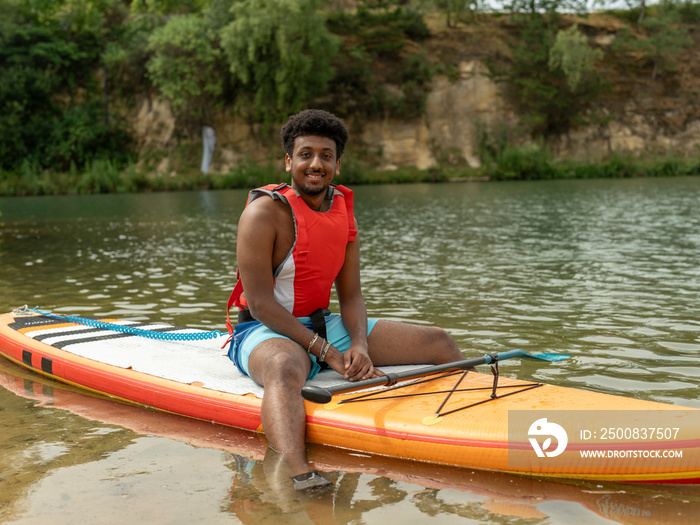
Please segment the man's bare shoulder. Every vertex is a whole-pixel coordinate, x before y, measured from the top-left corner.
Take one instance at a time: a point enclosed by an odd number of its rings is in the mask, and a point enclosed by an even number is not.
[[[269,221],[276,225],[278,221],[290,216],[291,212],[288,205],[279,200],[274,199],[264,194],[248,204],[242,214],[240,219],[245,221],[253,220],[257,222],[262,221],[267,222]]]
[[[238,228],[238,248],[249,253],[268,254],[267,249],[271,250],[273,268],[279,267],[293,246],[295,233],[291,209],[287,204],[278,200],[274,200],[268,196],[261,196],[248,204],[240,218]],[[260,265],[259,261],[253,265]]]

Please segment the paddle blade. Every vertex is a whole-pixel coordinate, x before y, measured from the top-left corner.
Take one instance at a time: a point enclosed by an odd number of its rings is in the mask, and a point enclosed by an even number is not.
[[[536,361],[556,362],[568,359],[572,356],[568,354],[540,353],[529,354],[519,349],[498,353],[499,362],[507,359],[518,358],[526,359]]]
[[[526,354],[522,357],[525,359],[529,359],[537,361],[541,361],[556,362],[565,360],[570,358],[572,356],[569,354],[543,353],[536,353],[534,354]]]

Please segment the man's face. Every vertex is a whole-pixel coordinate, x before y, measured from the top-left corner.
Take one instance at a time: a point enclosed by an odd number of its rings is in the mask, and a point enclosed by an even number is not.
[[[314,135],[298,136],[295,140],[292,156],[285,155],[286,171],[291,173],[292,179],[291,186],[302,194],[313,196],[325,192],[334,178],[339,173],[340,159],[336,160],[336,142],[332,139]]]

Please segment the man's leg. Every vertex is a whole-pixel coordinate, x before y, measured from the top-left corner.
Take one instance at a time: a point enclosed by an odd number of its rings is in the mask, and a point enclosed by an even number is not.
[[[376,367],[405,364],[442,364],[466,359],[450,335],[442,329],[437,327],[417,325],[387,320],[379,320],[368,336],[369,356]]]
[[[281,455],[287,465],[295,489],[302,490],[321,488],[331,484],[328,480],[319,474],[310,470],[307,460],[305,440],[306,416],[301,389],[310,372],[311,362],[305,351],[295,343],[287,339],[273,338],[261,342],[252,351],[248,361],[248,369],[252,378],[265,389],[261,410],[263,429],[272,449]]]
[[[247,363],[251,378],[264,387],[264,393],[261,412],[264,432],[272,448],[281,454],[289,466],[291,475],[295,476],[309,471],[305,448],[305,434],[306,418],[301,389],[308,376],[311,362],[305,352],[295,343],[287,339],[275,338],[263,341],[252,352]]]

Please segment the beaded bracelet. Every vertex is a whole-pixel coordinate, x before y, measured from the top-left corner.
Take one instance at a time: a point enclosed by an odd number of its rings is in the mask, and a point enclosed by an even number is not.
[[[307,353],[310,353],[312,348],[316,342],[319,336],[318,333],[315,333],[314,336],[309,344],[307,348]]]
[[[321,352],[319,356],[319,362],[324,362],[326,355],[331,345],[332,344],[328,341],[326,341],[326,345],[325,346]]]

